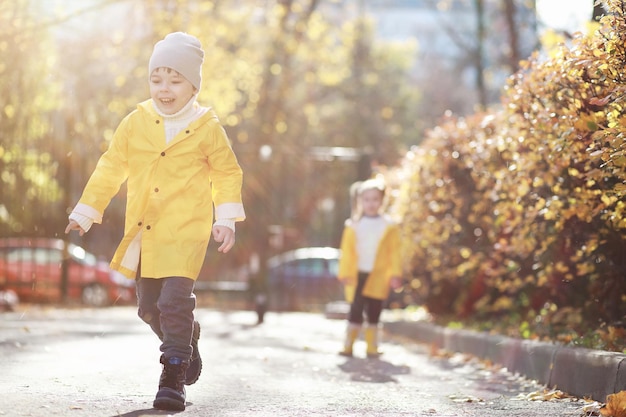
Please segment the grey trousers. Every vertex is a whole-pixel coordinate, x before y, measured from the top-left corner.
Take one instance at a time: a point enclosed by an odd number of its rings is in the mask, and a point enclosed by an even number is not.
[[[166,359],[177,357],[186,361],[190,359],[192,351],[191,343],[194,318],[193,312],[196,305],[196,298],[193,292],[195,281],[184,277],[170,277],[161,279],[147,278],[140,278],[136,280],[136,288],[138,303],[138,314],[141,319],[148,324],[162,342],[160,349]]]

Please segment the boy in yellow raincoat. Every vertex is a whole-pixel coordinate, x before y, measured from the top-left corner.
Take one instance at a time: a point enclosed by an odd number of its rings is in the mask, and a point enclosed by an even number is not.
[[[161,362],[163,367],[154,404],[155,409],[184,410],[186,398],[184,385],[194,384],[200,375],[202,364],[198,349],[199,323],[194,320],[195,298],[193,291],[212,233],[215,240],[221,243],[218,250],[226,254],[235,244],[235,222],[245,218],[241,197],[242,172],[226,134],[213,110],[199,105],[196,100],[200,87],[204,52],[198,39],[186,33],[175,32],[155,44],[149,63],[150,99],[138,104],[137,108],[122,120],[115,133],[108,149],[101,157],[69,219],[66,233],[77,229],[82,236],[95,223],[101,223],[104,211],[123,183],[127,180],[127,198],[124,236],[113,257],[110,267],[137,281],[138,315],[151,327],[161,341]],[[213,225],[213,211],[217,220]]]
[[[338,277],[345,285],[346,300],[351,303],[344,346],[340,354],[346,356],[353,356],[353,345],[358,336],[364,321],[364,314],[367,319],[367,325],[364,330],[367,347],[367,358],[377,358],[381,353],[378,348],[378,328],[384,300],[388,297],[391,286],[399,285],[401,271],[399,226],[381,213],[385,192],[384,184],[376,179],[370,179],[359,184],[356,197],[357,206],[355,216],[346,221],[340,246],[341,252]]]

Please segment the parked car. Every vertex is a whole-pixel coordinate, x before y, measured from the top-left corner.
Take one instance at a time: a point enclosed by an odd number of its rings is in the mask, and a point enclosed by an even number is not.
[[[329,247],[309,247],[292,250],[268,259],[268,277],[267,281],[269,310],[278,311],[327,311],[332,310],[334,316],[346,316],[350,306],[345,301],[343,286],[337,278],[340,253],[340,249]],[[390,291],[389,297],[384,301],[384,309],[404,308],[408,305],[402,292]]]
[[[339,249],[328,247],[307,247],[286,252],[269,259],[267,264],[268,270],[267,283],[268,307],[270,311],[309,311],[313,310],[322,311],[327,303],[343,299],[343,287],[337,279],[339,257],[340,253]]]
[[[60,301],[62,292],[61,288],[65,241],[60,239],[38,238],[0,238],[0,290],[15,292],[20,301],[41,302]],[[126,303],[134,301],[135,297],[134,281],[119,277],[111,271],[107,263],[98,261],[96,256],[86,251],[82,247],[69,243],[67,249],[67,295],[69,300],[77,300],[91,306],[104,306],[116,303]]]

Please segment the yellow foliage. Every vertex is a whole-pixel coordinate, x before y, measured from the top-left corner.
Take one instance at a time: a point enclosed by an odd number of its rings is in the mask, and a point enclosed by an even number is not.
[[[487,113],[448,119],[428,133],[421,145],[413,149],[403,165],[408,180],[403,186],[403,197],[395,201],[403,215],[403,228],[416,239],[406,239],[415,247],[404,249],[412,276],[430,280],[422,291],[447,291],[452,313],[458,313],[470,303],[483,311],[496,303],[509,309],[524,308],[510,302],[509,294],[523,294],[538,306],[552,299],[560,306],[584,308],[598,316],[610,314],[598,303],[589,303],[588,299],[601,299],[612,305],[620,305],[618,298],[623,291],[623,270],[611,265],[622,265],[621,257],[626,245],[623,241],[623,231],[626,227],[626,91],[621,75],[626,64],[626,20],[618,1],[608,0],[611,14],[585,36],[576,36],[568,47],[558,33],[548,32],[542,40],[549,57],[535,54],[522,64],[522,70],[511,77],[505,87],[501,106]],[[589,291],[572,294],[567,291],[571,282]],[[471,301],[461,302],[473,290]]]
[[[557,32],[553,30],[547,30],[544,34],[541,39],[541,43],[545,50],[547,50],[551,57],[555,58],[559,55],[561,45],[566,41],[564,35]]]
[[[513,300],[509,297],[499,297],[491,307],[492,311],[505,311],[510,310],[513,304]]]

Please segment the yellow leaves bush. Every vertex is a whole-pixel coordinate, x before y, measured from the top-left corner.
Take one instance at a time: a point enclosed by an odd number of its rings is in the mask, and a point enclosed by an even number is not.
[[[626,18],[620,1],[607,1],[609,12],[593,36],[575,38],[570,47],[561,46],[556,54],[546,58],[535,53],[508,81],[498,109],[462,118],[449,118],[430,131],[422,144],[409,152],[398,171],[388,175],[399,191],[393,203],[396,214],[403,219],[405,270],[422,285],[412,286],[432,313],[462,315],[535,314],[548,304],[575,309],[592,324],[617,322],[626,315],[622,294],[626,293],[625,230],[626,154],[626,75]]]

